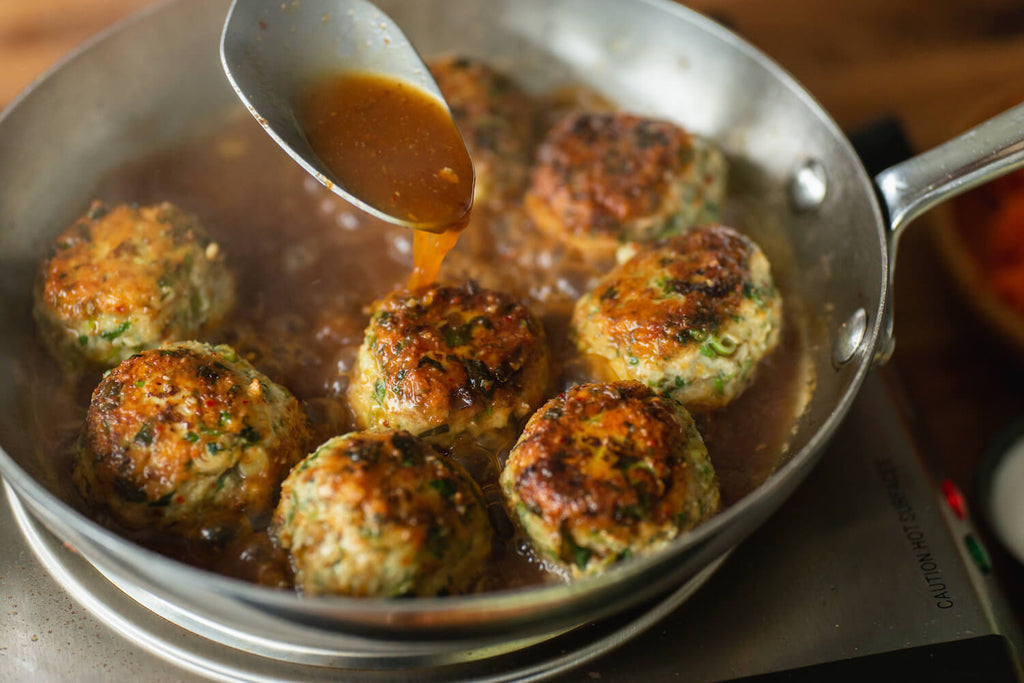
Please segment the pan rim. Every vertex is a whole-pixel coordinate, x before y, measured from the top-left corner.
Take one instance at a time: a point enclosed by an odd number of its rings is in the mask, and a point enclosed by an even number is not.
[[[407,622],[425,613],[457,611],[479,616],[518,612],[526,603],[533,609],[571,604],[582,596],[596,598],[638,576],[669,565],[687,549],[703,546],[722,551],[724,532],[751,508],[769,504],[775,509],[789,496],[781,494],[796,487],[816,462],[850,408],[872,366],[872,354],[877,345],[890,284],[883,279],[873,319],[855,357],[857,368],[830,414],[796,453],[754,490],[699,527],[678,538],[662,553],[615,566],[604,574],[567,583],[545,584],[478,594],[399,601],[383,598],[309,597],[272,589],[204,570],[147,549],[106,529],[56,496],[27,473],[0,445],[0,474],[11,483],[18,496],[27,498],[33,513],[52,529],[56,526],[62,538],[71,537],[110,552],[121,561],[140,567],[157,566],[158,572],[145,572],[150,576],[173,573],[181,580],[200,583],[211,592],[230,595],[241,601],[285,610],[308,612],[313,605],[326,616],[347,612],[373,615],[377,620]],[[670,0],[635,0],[640,3],[676,15],[721,39],[764,67],[778,83],[797,97],[824,125],[851,158],[856,159],[852,146],[825,110],[789,73],[747,42],[711,20]],[[188,0],[165,0],[140,11],[95,35],[40,76],[0,114],[0,129],[51,76],[86,57],[93,47],[130,28],[133,24],[170,10]],[[889,254],[885,246],[884,222],[871,179],[858,162],[857,188],[870,196],[881,256],[882,274],[888,271]],[[752,533],[760,523],[741,536]]]

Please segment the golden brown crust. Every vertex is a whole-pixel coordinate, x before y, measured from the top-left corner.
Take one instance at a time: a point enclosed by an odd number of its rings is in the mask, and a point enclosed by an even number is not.
[[[668,186],[692,162],[692,137],[683,129],[673,124],[626,114],[601,113],[573,115],[563,120],[552,129],[538,151],[530,196],[541,203],[564,230],[574,234],[597,233],[618,233],[621,225],[656,212],[668,190]]]
[[[691,343],[694,338],[716,331],[738,308],[744,297],[743,285],[750,280],[749,257],[752,248],[750,240],[732,229],[716,225],[702,227],[662,241],[650,249],[644,250],[596,287],[593,293],[598,312],[607,322],[606,332],[616,343],[629,345],[638,354],[649,355],[675,350]]]
[[[76,456],[74,479],[85,498],[107,509],[124,525],[135,528],[164,529],[186,537],[201,537],[203,528],[269,514],[277,500],[279,483],[306,450],[306,420],[294,397],[236,356],[231,348],[189,342],[170,344],[133,356],[108,373],[94,391]]]
[[[504,293],[483,289],[470,282],[459,285],[437,285],[412,293],[403,291],[391,294],[375,306],[360,353],[349,397],[363,426],[408,429],[418,434],[428,433],[435,443],[449,443],[464,432],[474,437],[507,427],[510,421],[523,418],[541,401],[548,381],[548,355],[543,328],[526,307]]]
[[[403,430],[350,433],[330,440],[299,464],[282,485],[282,500],[274,515],[273,532],[281,545],[290,550],[297,573],[297,582],[306,593],[332,593],[363,596],[432,595],[471,591],[492,548],[493,536],[481,492],[461,465],[437,453],[432,447]]]
[[[172,340],[194,338],[201,329],[221,321],[234,302],[234,284],[218,245],[209,238],[195,218],[168,202],[153,206],[118,205],[111,207],[95,201],[88,211],[54,241],[49,257],[43,262],[37,281],[35,314],[46,341],[61,361],[70,369],[85,363],[109,368],[134,353]]]
[[[717,218],[725,187],[725,161],[720,152],[673,123],[621,113],[595,112],[572,112],[552,127],[538,149],[530,187],[525,198],[525,207],[539,229],[590,256],[607,257],[625,241],[648,241]]]
[[[662,398],[638,382],[579,385],[549,401],[532,416],[509,458],[501,477],[502,488],[524,528],[547,557],[577,573],[593,573],[630,554],[643,554],[708,517],[718,508],[718,489],[707,453],[688,413],[670,399]]]
[[[681,434],[672,409],[663,401],[651,398],[651,391],[638,383],[618,385],[583,385],[546,404],[538,419],[532,422],[516,448],[517,476],[513,482],[524,505],[552,519],[565,520],[586,517],[597,527],[610,528],[635,520],[634,512],[646,503],[645,518],[654,524],[669,521],[675,516],[664,497],[674,469],[683,464],[653,455],[673,452]],[[595,458],[595,447],[603,449],[602,457]]]
[[[580,350],[607,358],[616,378],[637,379],[671,394],[689,408],[711,409],[722,406],[741,392],[752,381],[758,362],[778,344],[782,304],[772,280],[766,257],[749,238],[726,226],[706,224],[640,249],[631,259],[611,272],[590,292],[577,302],[572,321]]]

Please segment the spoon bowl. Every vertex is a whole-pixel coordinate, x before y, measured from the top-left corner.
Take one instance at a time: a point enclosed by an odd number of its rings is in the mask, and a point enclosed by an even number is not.
[[[334,193],[382,221],[435,233],[448,227],[443,221],[422,222],[367,201],[336,175],[312,147],[298,112],[312,85],[332,73],[348,72],[380,75],[412,87],[436,100],[451,117],[445,98],[416,49],[393,20],[368,0],[305,0],[301,2],[276,0],[233,0],[221,35],[220,56],[226,75],[237,95],[269,135],[303,168]]]

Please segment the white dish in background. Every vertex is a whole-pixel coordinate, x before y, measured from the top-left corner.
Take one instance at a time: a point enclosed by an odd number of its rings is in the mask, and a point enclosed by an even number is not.
[[[994,441],[985,457],[979,477],[981,499],[989,522],[999,541],[1018,561],[1024,564],[1024,420],[1015,423]]]

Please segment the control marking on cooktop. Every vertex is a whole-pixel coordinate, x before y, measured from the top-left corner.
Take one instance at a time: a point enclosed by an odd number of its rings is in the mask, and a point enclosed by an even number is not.
[[[919,524],[913,507],[903,491],[895,463],[890,458],[880,458],[875,461],[876,469],[890,504],[896,512],[905,538],[914,555],[920,572],[932,596],[936,607],[940,609],[951,609],[954,605],[954,601],[945,581],[937,560],[932,553],[925,534]]]

